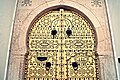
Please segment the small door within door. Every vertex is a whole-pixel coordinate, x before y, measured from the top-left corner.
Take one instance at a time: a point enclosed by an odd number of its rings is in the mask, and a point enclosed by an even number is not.
[[[26,56],[25,73],[25,80],[98,80],[98,67],[97,63],[98,61],[96,53],[96,38],[95,31],[92,24],[90,22],[86,17],[72,11],[64,10],[65,9],[61,9],[59,10],[54,10],[44,14],[36,19],[37,20],[33,21],[32,25],[29,30],[28,33],[27,45],[28,49]]]

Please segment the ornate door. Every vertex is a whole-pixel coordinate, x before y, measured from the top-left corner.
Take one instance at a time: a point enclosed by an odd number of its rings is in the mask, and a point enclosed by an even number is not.
[[[27,40],[27,49],[25,69],[25,80],[98,80],[98,67],[97,63],[98,61],[96,53],[96,47],[97,45],[95,31],[92,24],[91,24],[90,20],[83,15],[77,13],[72,11],[61,9],[59,10],[54,10],[44,14],[40,16],[34,21],[33,22],[28,31]]]

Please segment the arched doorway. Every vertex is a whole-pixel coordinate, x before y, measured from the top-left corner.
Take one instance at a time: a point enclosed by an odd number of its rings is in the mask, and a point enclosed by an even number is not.
[[[26,56],[25,75],[25,80],[97,80],[99,79],[98,74],[98,58],[96,50],[97,44],[97,38],[95,30],[93,25],[91,22],[82,12],[78,13],[69,9],[65,9],[60,7],[61,8],[54,9],[42,14],[42,15],[37,16],[32,22],[29,28],[27,35],[27,52]]]

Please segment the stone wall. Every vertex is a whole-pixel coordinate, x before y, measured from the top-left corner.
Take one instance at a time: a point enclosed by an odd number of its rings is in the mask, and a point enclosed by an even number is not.
[[[35,16],[41,12],[45,9],[55,6],[64,5],[72,7],[77,9],[84,13],[92,22],[95,27],[97,34],[98,45],[97,48],[97,52],[99,56],[100,66],[100,70],[101,80],[115,80],[117,79],[115,69],[113,52],[112,47],[111,38],[109,28],[108,20],[107,16],[105,3],[104,0],[18,0],[18,4],[16,14],[14,25],[13,34],[11,44],[10,54],[9,61],[8,69],[7,80],[23,80],[24,66],[24,57],[27,50],[26,47],[26,34],[29,26],[31,22],[35,17]]]

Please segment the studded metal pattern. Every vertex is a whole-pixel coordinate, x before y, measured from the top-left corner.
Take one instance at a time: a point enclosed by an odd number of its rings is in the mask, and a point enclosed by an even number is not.
[[[95,31],[93,28],[93,26],[88,22],[86,18],[74,12],[62,9],[61,9],[57,11],[50,11],[47,13],[37,18],[34,22],[30,28],[28,32],[28,37],[27,42],[28,52],[26,55],[25,74],[25,80],[97,80],[99,79],[97,75],[98,75],[98,67],[97,62],[98,60],[96,55],[96,44],[97,46]],[[53,36],[51,33],[52,30],[56,30],[57,31],[55,35]],[[45,59],[46,60],[41,61],[37,58],[40,57],[41,57]],[[46,68],[47,63],[49,63],[51,64],[49,68],[50,69]],[[68,35],[69,31],[71,31],[71,35]],[[68,33],[66,32],[68,29]]]

